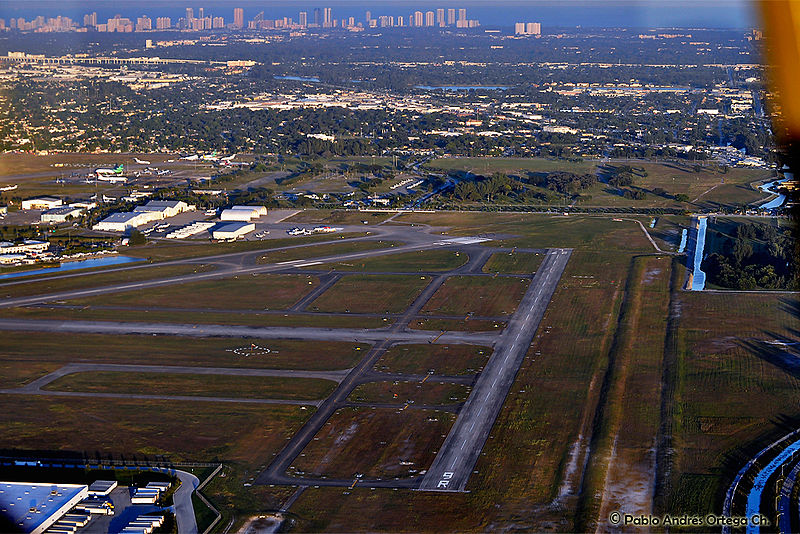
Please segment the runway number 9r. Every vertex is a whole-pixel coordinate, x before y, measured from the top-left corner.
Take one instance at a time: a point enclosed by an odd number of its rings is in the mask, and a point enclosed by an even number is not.
[[[452,472],[444,472],[443,475],[443,479],[439,481],[437,488],[447,488],[449,484],[450,480],[453,477],[454,473]]]

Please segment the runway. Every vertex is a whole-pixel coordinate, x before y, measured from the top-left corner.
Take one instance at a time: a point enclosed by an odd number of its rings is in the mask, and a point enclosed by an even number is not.
[[[375,343],[383,341],[390,341],[394,343],[416,343],[494,345],[499,335],[492,333],[449,331],[443,334],[437,331],[413,330],[401,330],[394,328],[364,329],[299,327],[263,327],[230,325],[92,321],[71,321],[24,319],[0,319],[0,331],[24,331],[122,335],[134,334],[143,335],[166,335],[196,337],[220,337],[274,339],[290,339],[320,341],[335,341],[365,343]]]
[[[250,266],[243,265],[235,266],[228,264],[226,268],[208,272],[196,273],[157,279],[123,283],[93,288],[69,290],[39,295],[7,298],[0,300],[0,308],[5,308],[34,305],[48,302],[83,298],[112,293],[140,290],[171,285],[228,278],[234,275],[245,275],[255,273],[271,273],[321,264],[341,262],[386,255],[448,247],[459,244],[464,238],[451,238],[430,242],[416,243],[373,250],[345,253],[308,259],[289,260],[284,262]],[[157,264],[159,266],[198,263],[202,258]],[[252,256],[253,252],[230,255],[233,256]],[[259,251],[259,256],[268,251]],[[30,281],[14,281],[20,283]]]
[[[476,382],[475,386],[427,473],[419,486],[419,490],[446,491],[464,491],[468,480],[530,345],[571,254],[570,249],[553,249],[547,254],[517,310],[509,321],[509,325],[499,339],[493,354]]]

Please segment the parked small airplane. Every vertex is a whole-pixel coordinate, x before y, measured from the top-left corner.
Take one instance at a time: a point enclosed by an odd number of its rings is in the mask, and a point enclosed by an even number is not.
[[[124,168],[123,164],[118,164],[115,168],[111,169],[107,168],[101,168],[95,169],[95,173],[99,176],[123,176]]]
[[[208,154],[195,154],[187,156],[180,158],[181,160],[190,161],[195,161],[199,160],[206,161],[211,161],[215,162],[221,159],[217,156],[217,152],[215,149],[212,153]]]

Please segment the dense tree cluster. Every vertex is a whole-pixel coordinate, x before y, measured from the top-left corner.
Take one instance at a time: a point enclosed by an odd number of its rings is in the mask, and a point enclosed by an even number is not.
[[[464,201],[491,201],[496,200],[500,197],[507,197],[513,192],[521,192],[524,188],[521,182],[511,178],[505,174],[500,172],[492,174],[489,178],[481,175],[472,176],[472,179],[460,181],[455,187],[454,196],[458,199]]]
[[[781,231],[770,225],[758,223],[744,223],[736,227],[732,237],[715,232],[723,244],[715,247],[718,251],[711,254],[703,261],[702,267],[711,283],[718,286],[742,290],[765,289],[797,289],[797,263],[793,253],[795,244],[790,231]]]
[[[579,175],[571,172],[552,172],[543,175],[538,173],[533,175],[532,183],[536,185],[565,195],[570,194],[574,194],[582,190],[588,189],[598,182],[595,174],[583,174]]]

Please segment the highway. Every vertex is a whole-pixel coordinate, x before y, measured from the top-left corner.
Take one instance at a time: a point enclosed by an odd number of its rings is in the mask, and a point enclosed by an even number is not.
[[[543,261],[523,299],[496,345],[493,354],[475,384],[474,388],[419,487],[420,490],[444,491],[464,491],[468,480],[530,345],[571,254],[570,249],[551,249]]]

